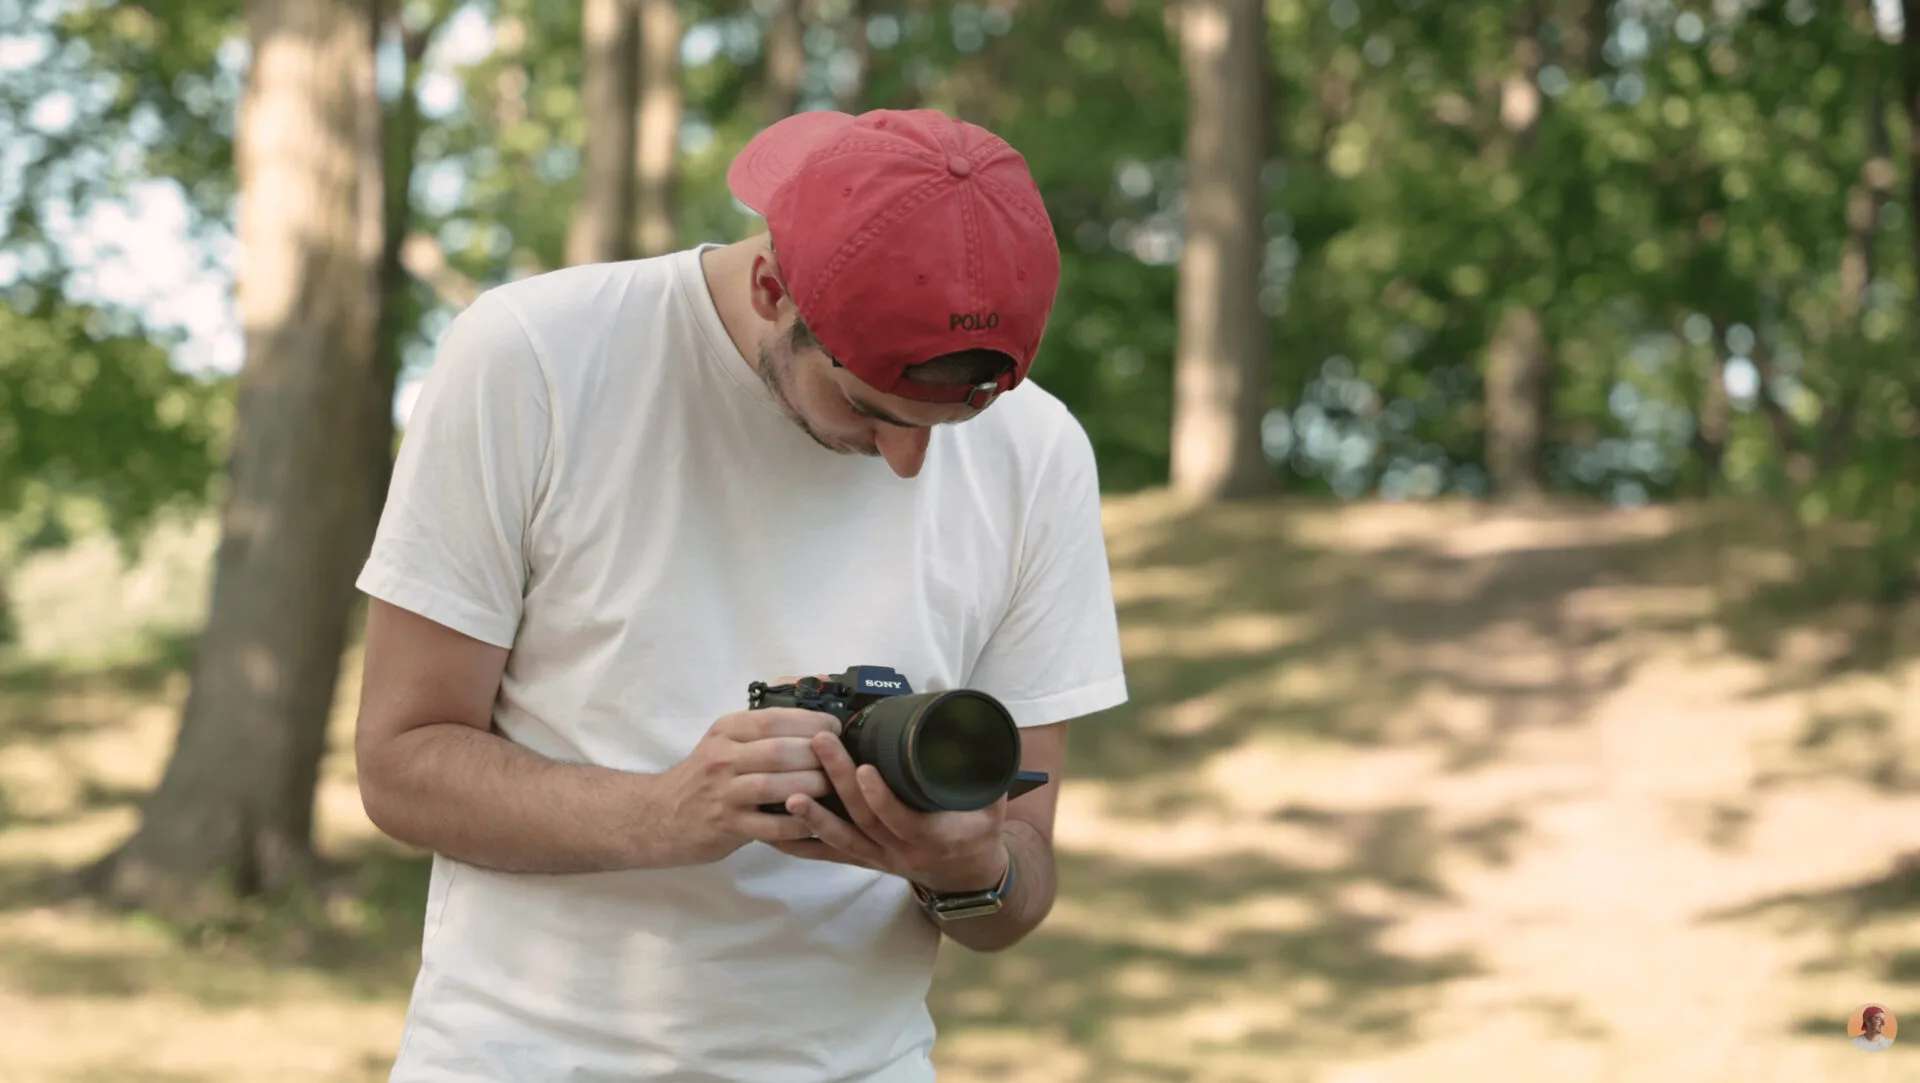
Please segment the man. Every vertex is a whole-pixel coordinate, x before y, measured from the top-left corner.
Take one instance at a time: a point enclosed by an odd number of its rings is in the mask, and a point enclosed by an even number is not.
[[[924,1001],[942,936],[983,952],[1016,944],[1053,905],[1052,830],[1069,720],[1126,700],[1090,441],[1059,401],[1026,380],[1059,283],[1057,241],[1023,158],[990,133],[932,112],[803,113],[762,132],[730,167],[731,191],[768,221],[768,235],[646,260],[565,269],[491,290],[451,324],[409,423],[374,550],[358,584],[371,598],[357,754],[365,810],[385,833],[435,853],[417,982],[392,1078],[396,1083],[634,1081],[699,1083],[925,1083],[935,1031]],[[745,709],[749,682],[889,665],[921,691],[968,687],[999,697],[1022,728],[1024,768],[1048,772],[1053,783],[979,811],[917,814],[891,795],[869,765],[854,772],[832,715],[787,708]],[[829,793],[843,799],[851,824],[821,809]]]
[[[1859,1050],[1881,1052],[1893,1044],[1893,1038],[1885,1033],[1887,1020],[1883,1009],[1875,1005],[1870,1005],[1862,1011],[1862,1032],[1852,1037],[1851,1042]]]

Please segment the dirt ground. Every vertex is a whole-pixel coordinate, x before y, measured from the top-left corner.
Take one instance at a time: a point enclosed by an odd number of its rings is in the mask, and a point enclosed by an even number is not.
[[[1913,1078],[1920,1065],[1909,1042],[1870,1056],[1845,1042],[1846,1017],[1868,1000],[1920,1018],[1920,817],[1920,609],[1892,615],[1837,602],[1849,565],[1842,551],[1804,572],[1749,520],[1690,512],[1261,504],[1195,514],[1152,494],[1110,503],[1111,545],[1135,702],[1078,727],[1060,815],[1062,898],[1044,931],[1002,957],[947,951],[936,995],[943,1083],[1766,1083]],[[163,764],[183,687],[180,637],[162,634],[137,651],[127,622],[198,600],[206,532],[171,539],[135,574],[116,576],[103,550],[84,546],[43,559],[19,576],[15,598],[29,655],[0,682],[0,1082],[384,1081],[412,972],[424,865],[380,842],[359,811],[348,754],[355,660],[350,660],[320,803],[323,847],[357,869],[355,893],[188,931],[99,914],[50,894],[49,877],[99,854],[132,826],[135,802]]]

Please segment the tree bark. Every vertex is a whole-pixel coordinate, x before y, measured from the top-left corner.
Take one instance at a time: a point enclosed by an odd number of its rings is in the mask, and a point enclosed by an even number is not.
[[[1846,209],[1848,238],[1842,252],[1840,267],[1840,319],[1851,331],[1866,311],[1867,292],[1875,273],[1875,244],[1881,207],[1890,193],[1893,177],[1883,103],[1877,88],[1868,88],[1866,110],[1869,154],[1857,182],[1849,191]]]
[[[132,838],[89,870],[87,886],[111,903],[189,917],[230,893],[274,892],[299,882],[312,870],[313,801],[358,572],[371,534],[367,480],[367,388],[374,375],[384,187],[365,170],[365,149],[379,139],[380,109],[374,85],[373,10],[370,0],[248,0],[245,14],[253,54],[234,149],[240,188],[239,238],[248,258],[238,292],[247,345],[210,608],[173,754]]]
[[[1892,197],[1895,175],[1886,120],[1886,102],[1879,86],[1869,86],[1866,107],[1869,154],[1857,182],[1849,192],[1846,210],[1848,238],[1841,255],[1836,339],[1860,341],[1870,287],[1877,273],[1877,241],[1881,210]],[[1824,473],[1842,465],[1853,452],[1856,419],[1867,389],[1863,373],[1841,370],[1832,374],[1840,387],[1835,406],[1821,424],[1816,455],[1818,472]],[[1873,33],[1871,11],[1865,13],[1866,32]]]
[[[380,186],[383,196],[374,221],[380,223],[380,235],[371,242],[378,248],[374,328],[375,352],[373,370],[365,386],[365,417],[368,523],[377,526],[390,482],[394,448],[393,403],[402,362],[401,325],[407,314],[404,299],[410,280],[401,261],[400,247],[410,221],[410,191],[420,116],[415,95],[418,61],[404,28],[404,17],[392,9],[393,0],[371,0],[370,47],[377,55],[390,23],[400,35],[405,66],[401,92],[380,124],[366,126],[361,149],[361,184]]]
[[[1483,376],[1485,424],[1483,452],[1495,498],[1531,499],[1545,491],[1545,447],[1551,403],[1552,347],[1540,314],[1532,306],[1516,303],[1506,310],[1488,342]],[[1538,0],[1531,0],[1519,10],[1509,70],[1498,86],[1499,133],[1489,148],[1499,168],[1519,170],[1533,148],[1545,103],[1537,78],[1543,61]]]
[[[1715,342],[1701,351],[1699,400],[1695,407],[1697,422],[1692,442],[1693,450],[1702,467],[1695,495],[1703,497],[1711,495],[1723,477],[1726,451],[1731,437],[1733,410],[1725,379],[1726,356],[1722,344],[1725,339],[1717,335]],[[1678,338],[1682,337],[1682,321],[1676,316],[1672,333]]]
[[[1906,29],[1901,46],[1902,101],[1907,124],[1908,190],[1908,215],[1920,215],[1920,0],[1902,0],[1903,25]],[[1908,228],[1916,271],[1920,271],[1920,228]],[[1920,222],[1920,218],[1909,218],[1914,222]]]
[[[1187,0],[1180,14],[1181,55],[1188,88],[1186,151],[1186,239],[1179,272],[1178,329],[1170,471],[1171,487],[1192,499],[1215,501],[1253,495],[1272,486],[1274,473],[1265,458],[1260,434],[1269,392],[1268,319],[1258,303],[1264,258],[1265,206],[1261,174],[1271,140],[1268,121],[1271,93],[1264,8],[1261,0]]]
[[[639,36],[641,52],[636,167],[638,203],[635,243],[639,256],[654,256],[672,251],[677,246],[677,158],[683,103],[679,74],[679,53],[683,29],[677,0],[639,0]]]
[[[1541,317],[1529,306],[1514,306],[1505,312],[1489,344],[1484,382],[1486,424],[1484,452],[1489,475],[1497,496],[1523,498],[1537,496],[1545,489],[1542,457],[1549,390],[1550,351]]]
[[[417,169],[422,117],[417,90],[426,51],[459,7],[457,0],[440,0],[427,23],[409,28],[404,12],[393,11],[395,0],[378,0],[380,25],[375,35],[376,51],[387,24],[398,34],[404,66],[401,91],[385,112],[383,126],[364,163],[370,183],[383,183],[385,195],[380,212],[385,222],[380,251],[375,373],[369,385],[369,499],[371,510],[368,544],[385,506],[395,454],[394,399],[404,363],[404,339],[418,321],[421,307],[413,296],[415,278],[406,259],[407,241],[414,228],[411,195]]]
[[[1905,140],[1908,159],[1908,211],[1911,222],[1920,223],[1920,205],[1920,0],[1901,0],[1905,31],[1900,48],[1901,88],[1907,131]],[[1920,410],[1920,364],[1908,366],[1904,389],[1909,403]],[[1907,231],[1911,239],[1914,270],[1920,273],[1920,228],[1910,227]]]
[[[575,206],[567,243],[566,260],[571,265],[623,261],[633,255],[635,180],[637,164],[636,129],[640,75],[639,19],[634,0],[585,0],[583,15],[583,110],[589,135],[585,142],[581,190]]]

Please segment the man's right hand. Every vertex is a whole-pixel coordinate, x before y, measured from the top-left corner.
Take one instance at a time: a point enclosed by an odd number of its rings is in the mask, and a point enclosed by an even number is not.
[[[721,860],[750,841],[776,842],[810,838],[812,832],[798,817],[762,812],[759,805],[786,803],[795,793],[821,799],[833,790],[810,741],[818,733],[840,734],[841,724],[834,715],[804,709],[775,707],[735,712],[718,719],[685,760],[662,773],[674,830],[682,833],[686,864],[702,864]]]
[[[816,734],[840,730],[833,715],[793,709],[742,711],[717,720],[686,760],[665,771],[642,773],[547,758],[516,744],[494,729],[494,707],[509,652],[375,597],[370,603],[360,715],[354,740],[362,805],[376,826],[400,842],[479,867],[510,873],[562,875],[670,867],[718,861],[751,840],[802,840],[810,834],[803,819],[759,812],[757,803],[786,801],[796,793],[825,796],[831,786],[809,743]]]

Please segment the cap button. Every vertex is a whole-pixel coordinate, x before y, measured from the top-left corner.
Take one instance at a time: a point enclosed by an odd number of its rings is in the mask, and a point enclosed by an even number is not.
[[[964,157],[956,155],[948,158],[947,167],[954,176],[961,177],[968,176],[972,171],[973,167],[971,162]]]

